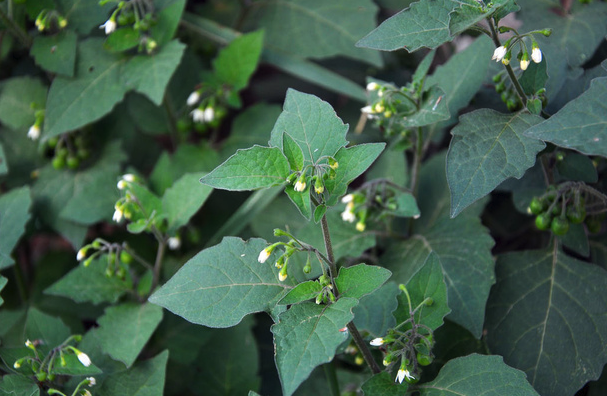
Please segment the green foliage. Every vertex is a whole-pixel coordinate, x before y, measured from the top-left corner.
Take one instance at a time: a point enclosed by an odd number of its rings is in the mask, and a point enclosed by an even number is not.
[[[0,234],[2,237],[0,240],[0,270],[15,264],[11,257],[11,253],[24,231],[24,228],[30,217],[29,211],[31,203],[30,189],[26,186],[19,189],[15,189],[4,195],[0,196]]]

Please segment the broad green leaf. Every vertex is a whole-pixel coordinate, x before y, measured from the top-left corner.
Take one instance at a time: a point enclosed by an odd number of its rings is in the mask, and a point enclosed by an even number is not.
[[[159,46],[163,46],[164,45],[174,38],[177,29],[186,4],[186,0],[173,0],[165,2],[164,7],[155,15],[156,19],[156,23],[151,27],[150,32],[153,39],[156,40]]]
[[[451,191],[451,216],[455,217],[464,209],[496,188],[501,182],[510,177],[521,178],[527,169],[535,164],[536,154],[544,148],[545,144],[534,138],[526,137],[523,133],[532,126],[539,123],[542,119],[536,116],[523,113],[511,115],[499,113],[489,109],[481,109],[460,117],[461,121],[452,131],[453,138],[450,145],[447,161],[447,177]]]
[[[139,362],[129,369],[124,371],[113,373],[107,377],[94,390],[96,396],[113,396],[121,394],[126,395],[149,396],[162,396],[164,392],[166,369],[169,352],[164,351],[153,358],[145,361]]]
[[[559,175],[568,180],[577,181],[583,181],[589,183],[596,183],[598,180],[598,172],[592,160],[587,156],[576,153],[566,152],[563,160],[557,161],[556,165]]]
[[[53,372],[58,375],[83,376],[89,376],[98,375],[102,373],[102,372],[94,363],[87,367],[83,365],[75,354],[64,355],[65,366],[63,366],[61,356],[57,355],[54,360],[53,368]]]
[[[421,396],[446,396],[455,395],[478,396],[499,396],[503,395],[522,396],[539,396],[527,380],[524,373],[505,364],[501,356],[490,356],[474,354],[451,360],[442,368],[437,378],[430,382],[418,386],[418,390]]]
[[[403,117],[402,124],[407,127],[415,127],[424,126],[449,119],[450,116],[446,101],[443,101],[445,94],[443,90],[439,87],[434,86],[422,94],[422,101],[419,110],[412,115]]]
[[[30,217],[29,211],[32,201],[29,187],[25,186],[18,189],[14,189],[0,196],[0,269],[6,268],[14,264],[11,254],[17,243],[25,231],[25,227]]]
[[[600,155],[607,158],[607,77],[592,80],[589,90],[563,107],[560,111],[544,122],[531,128],[524,133],[528,137],[549,142],[559,146],[576,150],[587,155]]]
[[[592,238],[589,242],[590,248],[590,255],[593,263],[600,265],[603,268],[607,270],[607,235],[603,234],[602,236]]]
[[[283,110],[272,131],[269,145],[283,149],[283,134],[288,133],[299,146],[304,154],[304,166],[315,164],[322,157],[335,155],[337,151],[348,143],[345,139],[348,125],[343,123],[329,104],[315,96],[289,89],[284,103]]]
[[[323,204],[317,206],[314,211],[314,221],[317,225],[320,222],[325,215],[327,210],[327,206]]]
[[[97,320],[99,327],[95,330],[95,334],[104,352],[114,359],[123,362],[128,369],[134,362],[162,319],[162,308],[156,305],[150,304],[143,304],[127,303],[122,305],[111,306],[106,309],[104,315]]]
[[[425,55],[423,59],[419,64],[416,69],[411,79],[411,82],[414,87],[419,86],[423,83],[426,77],[434,59],[436,51],[432,50]]]
[[[355,316],[354,322],[358,329],[368,331],[374,338],[382,336],[386,334],[388,330],[396,325],[395,319],[392,313],[398,307],[397,294],[401,292],[395,282],[390,281],[386,283],[381,287],[370,294],[363,297],[359,300],[359,304],[352,309]]]
[[[439,122],[438,127],[455,121],[458,111],[469,103],[480,87],[487,72],[488,64],[487,59],[490,59],[494,46],[492,42],[488,37],[480,36],[467,48],[463,51],[455,54],[445,64],[438,66],[432,75],[427,77],[425,85],[430,86],[436,85],[444,91],[445,95],[442,100],[446,103],[448,110],[452,118],[448,121]]]
[[[557,396],[573,394],[588,381],[598,378],[607,360],[605,349],[607,338],[607,273],[603,268],[568,257],[560,251],[550,248],[545,250],[516,252],[499,256],[496,268],[497,281],[487,306],[487,342],[491,350],[504,356],[506,362],[525,371],[530,382],[539,393]]]
[[[490,289],[494,281],[494,263],[491,251],[494,243],[486,228],[482,226],[479,217],[484,205],[475,205],[455,219],[449,218],[449,190],[444,175],[445,164],[443,155],[438,155],[423,164],[421,171],[418,202],[422,216],[414,224],[414,233],[409,240],[392,245],[381,258],[381,263],[393,272],[393,280],[405,284],[417,269],[421,266],[430,252],[434,251],[439,257],[442,265],[447,287],[449,307],[452,311],[447,318],[461,325],[472,332],[477,338],[481,337],[486,303]]]
[[[358,303],[357,299],[344,297],[329,305],[318,305],[314,303],[304,303],[293,306],[286,312],[280,315],[280,321],[271,328],[274,338],[276,364],[280,378],[284,396],[290,396],[309,375],[316,366],[332,361],[337,347],[347,339],[347,332],[339,331],[353,319],[352,308]]]
[[[167,232],[173,233],[180,227],[188,223],[190,219],[200,208],[209,196],[213,189],[210,187],[200,184],[199,181],[201,174],[189,173],[183,176],[173,184],[173,186],[166,190],[162,198],[162,204],[163,212],[167,217],[169,227]]]
[[[3,290],[6,285],[8,281],[8,279],[2,276],[0,276],[0,292]],[[0,306],[3,305],[4,301],[2,297],[0,295]]]
[[[378,66],[382,64],[381,58],[378,54],[371,51],[358,49],[354,45],[359,38],[375,26],[375,16],[377,12],[377,6],[370,0],[340,0],[329,2],[322,0],[278,0],[262,2],[251,8],[246,17],[245,30],[249,30],[263,28],[265,32],[265,42],[267,47],[289,54],[295,54],[299,57],[321,59],[338,55],[342,55]]]
[[[54,79],[48,94],[48,105],[46,109],[43,136],[47,138],[78,128],[98,119],[109,112],[123,97],[127,89],[120,82],[120,72],[124,61],[102,49],[102,39],[96,38],[90,38],[79,43],[78,47],[75,78],[71,78],[59,76]]]
[[[169,81],[180,62],[186,46],[177,40],[174,40],[164,45],[157,53],[149,56],[143,55],[136,56],[126,63],[121,73],[121,78],[120,82],[127,89],[133,89],[145,95],[154,103],[160,107],[162,103],[166,87]]]
[[[371,143],[367,144],[362,144],[340,149],[334,156],[338,164],[338,167],[335,171],[335,177],[327,179],[325,182],[326,191],[325,196],[326,204],[329,206],[335,205],[342,196],[346,193],[348,185],[355,179],[367,170],[371,165],[379,156],[385,147],[385,143]]]
[[[35,111],[45,108],[47,91],[48,90],[39,79],[30,77],[16,77],[3,81],[0,90],[0,121],[5,124],[14,129],[22,129],[26,133],[28,128],[34,124],[35,118]],[[30,106],[35,103],[35,109]]]
[[[366,265],[367,264],[359,264],[351,267],[344,267],[340,268],[338,276],[334,281],[341,297],[350,297],[358,299],[373,292],[382,286],[391,276],[391,272],[383,267]]]
[[[51,188],[60,188],[65,194],[65,200],[60,203],[61,197],[51,197],[53,208],[57,204],[60,219],[70,221],[78,224],[89,225],[111,217],[114,209],[114,204],[119,197],[119,193],[116,184],[120,171],[120,164],[126,157],[120,147],[120,143],[116,141],[108,144],[101,153],[101,157],[96,164],[79,172],[74,175],[67,172],[52,170],[44,171],[49,180],[39,180],[42,185],[49,183],[43,187],[46,191],[43,195],[56,192],[51,192]],[[63,184],[58,187],[59,183]]]
[[[0,141],[0,176],[2,176],[8,173],[8,167],[7,160],[5,155],[3,146]]]
[[[56,0],[63,16],[68,20],[68,25],[82,35],[88,34],[93,28],[97,28],[107,20],[113,7],[113,4],[107,3],[102,6],[97,2],[90,1]]]
[[[295,304],[315,298],[322,290],[322,286],[318,282],[314,281],[307,281],[299,284],[292,289],[282,298],[277,303],[283,305],[288,305]]]
[[[439,257],[435,252],[431,252],[426,259],[422,266],[407,283],[406,287],[410,297],[412,306],[409,309],[407,297],[403,293],[399,295],[399,310],[394,315],[398,324],[410,318],[409,310],[419,308],[415,314],[416,323],[425,325],[434,330],[443,325],[443,318],[451,312],[447,302],[447,291],[442,268]],[[432,298],[432,303],[428,305],[422,303],[428,298]]]
[[[539,90],[545,87],[548,76],[546,70],[546,60],[544,56],[542,60],[543,61],[538,64],[534,62],[531,62],[528,67],[523,73],[519,80],[519,84],[520,83],[524,91],[528,95],[533,95]]]
[[[379,395],[386,396],[399,396],[405,394],[408,388],[408,384],[406,381],[402,383],[398,383],[393,380],[389,372],[384,371],[371,377],[362,386],[362,388],[364,395],[369,396]]]
[[[3,395],[20,396],[40,396],[40,389],[34,380],[26,376],[18,374],[6,374],[0,380],[0,391]]]
[[[290,165],[291,170],[299,171],[303,171],[304,159],[301,149],[289,134],[286,131],[283,135],[283,153],[288,160]]]
[[[87,268],[81,265],[79,265],[58,281],[44,291],[45,294],[55,295],[67,297],[79,303],[88,302],[95,304],[99,304],[104,302],[113,303],[117,302],[120,297],[133,288],[130,280],[123,280],[116,276],[110,277],[106,277],[105,273],[107,266],[107,260],[105,258],[94,259]]]
[[[570,223],[569,230],[565,235],[557,237],[560,242],[566,247],[571,250],[583,257],[588,257],[590,253],[590,249],[588,237],[583,224],[574,224]]]
[[[65,30],[51,36],[40,35],[35,37],[29,54],[34,57],[36,64],[48,71],[69,77],[74,76],[74,71],[76,59],[77,37],[75,33],[70,30]]]
[[[235,39],[225,48],[220,51],[218,55],[213,61],[213,66],[216,75],[220,83],[232,86],[234,90],[238,91],[246,87],[250,78],[257,68],[263,45],[264,31],[259,31],[243,35]]]
[[[44,313],[35,308],[29,308],[27,316],[23,336],[31,341],[38,340],[40,341],[39,349],[46,354],[53,348],[60,345],[62,343],[70,336],[71,332],[61,319],[56,317],[51,316]]]
[[[312,185],[308,184],[303,192],[299,192],[294,190],[294,185],[286,185],[285,192],[291,201],[297,207],[300,212],[306,219],[310,220],[312,215],[311,198],[310,196],[311,192],[311,186]]]
[[[447,0],[422,0],[412,4],[407,8],[383,22],[381,25],[357,42],[355,46],[387,51],[392,51],[403,48],[410,52],[415,51],[423,47],[434,49],[444,43],[452,40],[449,30],[449,15],[457,3]]]
[[[246,394],[250,389],[258,389],[261,381],[259,374],[259,366],[261,361],[256,339],[253,332],[256,321],[250,317],[245,319],[239,325],[228,329],[215,330],[208,343],[203,347],[202,352],[198,357],[197,374],[191,381],[190,388],[193,394],[202,394],[210,396],[238,396]]]
[[[395,190],[394,202],[395,202],[397,206],[394,210],[386,210],[386,212],[394,216],[401,217],[412,217],[416,218],[420,216],[420,212],[415,198],[411,193]]]
[[[519,7],[515,5],[514,0],[495,0],[488,3],[487,5],[481,4],[475,0],[458,0],[459,7],[457,7],[450,13],[449,28],[451,35],[455,36],[477,23],[501,9],[505,9],[509,12],[517,11]]]
[[[140,43],[140,32],[129,26],[127,27],[118,28],[107,37],[103,45],[104,49],[105,49],[111,52],[121,52],[137,47]]]
[[[238,151],[211,172],[200,179],[200,182],[215,188],[223,189],[233,191],[240,191],[260,189],[285,184],[286,179],[290,172],[288,160],[285,158],[280,149],[273,147],[267,147],[255,146],[248,149]]]
[[[191,322],[211,327],[230,327],[240,322],[246,314],[272,310],[283,291],[292,287],[291,281],[279,282],[278,271],[273,264],[272,256],[263,264],[257,261],[259,253],[268,246],[265,240],[253,239],[246,241],[233,237],[226,237],[219,245],[203,250],[191,259],[166,283],[150,297],[149,301],[165,308]]]

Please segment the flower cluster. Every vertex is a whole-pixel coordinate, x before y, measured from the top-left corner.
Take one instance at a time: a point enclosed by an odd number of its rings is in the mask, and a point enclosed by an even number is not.
[[[520,50],[518,56],[520,69],[524,71],[527,69],[530,63],[530,58],[535,63],[541,63],[542,59],[542,53],[536,41],[533,37],[533,33],[539,33],[547,37],[551,34],[551,29],[543,29],[545,30],[536,31],[521,35],[517,35],[509,39],[502,45],[496,48],[491,59],[497,62],[501,62],[505,65],[509,65],[512,57],[512,50],[517,43],[520,44]],[[528,36],[531,36],[532,45],[531,56],[528,54],[527,45],[523,39]],[[508,31],[513,29],[506,27],[502,27],[499,31]]]
[[[104,30],[105,35],[109,35],[116,31],[119,27],[129,27],[137,34],[139,52],[153,53],[159,44],[149,34],[150,28],[156,24],[156,18],[152,4],[145,1],[118,1],[116,9],[112,13],[106,22],[98,27]],[[101,0],[99,4],[103,5],[112,0]]]
[[[362,194],[354,193],[352,194],[347,194],[342,198],[341,202],[346,204],[345,210],[341,214],[342,220],[346,222],[353,223],[357,220],[356,228],[359,232],[363,232],[366,228],[366,220],[368,212],[365,205],[365,198]]]
[[[311,183],[317,196],[321,197],[325,190],[325,182],[327,178],[334,178],[336,169],[339,167],[339,163],[332,157],[327,156],[319,159],[316,164],[308,166],[301,171],[295,171],[288,176],[286,180],[288,184],[293,184],[293,191],[302,193],[305,192],[310,184]],[[308,173],[311,169],[313,175],[309,176]]]
[[[35,26],[40,32],[47,31],[55,32],[63,29],[69,24],[66,18],[62,16],[59,12],[55,10],[43,9],[38,15],[35,21]]]
[[[105,273],[107,277],[111,277],[115,275],[122,279],[127,276],[129,264],[133,262],[133,256],[130,252],[131,250],[127,244],[110,243],[98,237],[97,239],[79,249],[76,257],[79,262],[82,262],[84,267],[88,267],[95,259],[99,259],[105,256],[107,263],[107,267]]]

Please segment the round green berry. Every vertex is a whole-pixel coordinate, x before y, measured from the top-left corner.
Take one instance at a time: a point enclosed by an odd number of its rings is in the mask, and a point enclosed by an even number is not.
[[[536,215],[538,215],[542,213],[545,209],[545,202],[541,199],[537,197],[534,197],[531,202],[530,201],[529,208],[530,212]]]
[[[422,366],[427,366],[432,363],[433,359],[429,356],[424,354],[418,353],[417,355],[417,359],[418,363]]]
[[[66,165],[66,161],[64,157],[60,156],[55,156],[52,161],[52,167],[58,170],[63,169]]]
[[[550,227],[552,219],[552,216],[548,213],[545,213],[538,215],[535,220],[536,227],[540,230],[546,230]]]
[[[78,157],[73,156],[69,156],[66,161],[68,168],[74,170],[78,168],[80,164],[80,159],[79,161]]]
[[[580,224],[585,221],[586,215],[586,211],[584,206],[580,206],[579,208],[573,207],[569,207],[567,210],[567,218],[571,223],[576,224]]]
[[[564,217],[556,217],[552,220],[551,225],[551,229],[554,234],[560,236],[564,235],[568,232],[569,228],[569,221]]]

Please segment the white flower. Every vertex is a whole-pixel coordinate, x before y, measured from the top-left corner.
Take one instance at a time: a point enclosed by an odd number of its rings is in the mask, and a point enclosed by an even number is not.
[[[13,366],[15,369],[19,369],[21,367],[21,363],[19,359],[18,361],[15,362]]]
[[[35,345],[28,339],[27,341],[26,339],[25,346],[31,349],[35,349]]]
[[[287,279],[287,274],[285,270],[283,274],[283,272],[282,270],[279,274],[279,281],[283,282],[284,281]]]
[[[117,188],[120,190],[122,190],[127,187],[127,182],[124,180],[120,180],[117,184]]]
[[[527,69],[529,65],[529,60],[523,59],[521,59],[520,63],[520,67],[523,71]]]
[[[35,140],[36,140],[39,138],[40,134],[40,128],[39,126],[34,124],[29,129],[27,135],[30,139]]]
[[[213,121],[214,117],[214,110],[212,107],[208,107],[204,110],[203,114],[203,118],[205,122],[209,122]]]
[[[190,113],[194,121],[197,122],[203,123],[205,120],[205,115],[203,110],[199,108],[196,108]]]
[[[374,82],[371,82],[367,84],[366,89],[368,91],[374,91],[378,89],[379,87],[379,85],[378,84]]]
[[[83,248],[82,248],[78,251],[77,256],[77,261],[81,261],[85,258],[87,249]]]
[[[194,91],[188,97],[186,102],[188,106],[192,106],[196,104],[200,99],[200,94],[198,91]]]
[[[89,377],[87,378],[86,378],[88,382],[88,386],[91,387],[95,385],[96,385],[96,381],[94,377]]]
[[[178,250],[181,245],[181,241],[179,237],[175,236],[176,237],[170,237],[167,242],[168,244],[169,249],[174,250]]]
[[[92,363],[88,355],[80,351],[76,351],[76,354],[78,359],[85,367],[89,367],[91,364]]]
[[[366,224],[361,221],[356,224],[356,230],[360,232],[363,232],[365,230],[366,226]]]
[[[497,62],[501,61],[503,59],[507,52],[507,48],[503,45],[497,48],[496,48],[492,57],[491,60],[495,60]]]
[[[271,254],[272,251],[269,247],[264,249],[259,253],[258,260],[259,263],[264,263],[268,258]]]
[[[353,201],[354,197],[354,195],[352,194],[348,194],[343,197],[342,196],[341,202],[346,204]]]
[[[533,46],[532,49],[531,57],[534,62],[537,63],[541,63],[542,59],[542,53],[538,46]]]
[[[345,210],[345,211],[341,213],[342,220],[347,222],[352,223],[356,220],[356,216],[355,215],[352,211],[348,210]]]
[[[89,390],[84,389],[83,391],[82,389],[82,396],[92,396],[92,395]]]
[[[362,108],[361,107],[361,112],[367,114],[373,114],[374,112],[372,106],[369,105]]]
[[[121,221],[124,214],[121,208],[115,207],[115,211],[113,215],[113,221],[118,222],[120,222]]]
[[[104,23],[104,24],[99,26],[99,28],[104,29],[105,29],[105,34],[108,35],[115,31],[117,26],[116,22],[111,18]]]
[[[395,382],[398,381],[400,384],[406,377],[408,380],[412,380],[416,378],[412,375],[410,373],[408,370],[401,368],[400,368],[398,372],[396,377]]]
[[[379,337],[381,338],[376,338],[371,341],[370,344],[370,345],[375,346],[379,346],[383,345],[384,341],[383,338]]]
[[[294,187],[294,190],[297,192],[302,192],[304,191],[306,187],[306,181],[301,179],[297,181]]]
[[[135,175],[131,174],[124,174],[121,178],[127,182],[134,182],[135,180]]]

